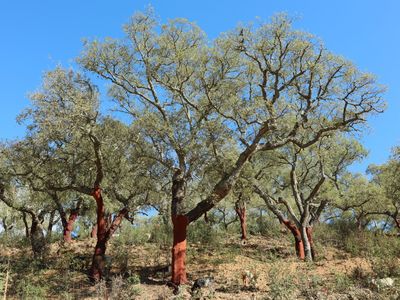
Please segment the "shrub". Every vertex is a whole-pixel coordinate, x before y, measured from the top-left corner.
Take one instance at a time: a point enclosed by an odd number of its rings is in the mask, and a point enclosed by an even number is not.
[[[253,234],[260,235],[268,237],[281,237],[282,235],[280,231],[282,227],[276,219],[275,217],[265,216],[267,215],[261,216],[260,216],[258,212],[249,212],[248,218],[248,231]]]
[[[353,284],[352,280],[351,279],[348,275],[340,273],[341,274],[335,274],[334,288],[336,291],[341,293],[347,291]]]
[[[271,299],[281,300],[290,299],[295,299],[294,294],[297,288],[296,279],[292,274],[287,274],[286,272],[282,272],[282,269],[278,266],[272,266],[268,273],[269,279],[269,295]]]
[[[379,257],[375,257],[371,259],[372,270],[376,275],[376,276],[380,278],[391,277],[400,277],[400,266],[398,258],[394,257],[385,257],[387,258]]]
[[[200,242],[202,245],[216,246],[220,245],[225,235],[222,230],[203,221],[204,220],[196,221],[188,231],[188,241],[192,243]]]
[[[46,299],[46,296],[48,288],[45,286],[33,283],[27,279],[23,279],[18,283],[17,287],[17,291],[18,297],[19,295],[21,299],[31,299],[33,300]]]

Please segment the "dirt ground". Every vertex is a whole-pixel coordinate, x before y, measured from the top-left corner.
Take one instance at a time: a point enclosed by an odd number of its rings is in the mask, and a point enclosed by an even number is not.
[[[91,255],[95,240],[74,241],[67,248],[58,243],[52,243],[47,267],[31,279],[39,284],[48,285],[47,299],[144,299],[304,299],[378,299],[374,291],[362,288],[359,296],[344,294],[342,298],[338,286],[343,278],[343,289],[355,289],[345,280],[357,270],[372,276],[371,264],[367,258],[353,257],[337,248],[325,247],[319,254],[319,259],[313,263],[305,263],[295,258],[293,246],[289,238],[279,240],[252,235],[245,244],[236,239],[228,239],[221,245],[211,247],[206,245],[189,244],[187,256],[187,268],[189,283],[178,290],[169,284],[169,249],[148,243],[140,246],[133,246],[122,249],[120,245],[111,243],[108,251],[110,259],[108,264],[112,267],[108,270],[109,282],[94,286],[89,283],[85,272],[90,264]],[[1,257],[2,261],[9,260],[16,263],[28,255],[29,249],[8,249],[2,249]],[[205,288],[191,293],[191,287],[194,281],[200,278],[211,278],[211,284]],[[133,294],[125,294],[128,285],[118,284],[117,276],[123,281],[135,278]],[[24,274],[10,274],[14,278],[11,285],[18,286],[18,280],[23,280]],[[7,299],[18,299],[17,296],[10,295]],[[126,251],[130,252],[128,256],[120,255]],[[69,288],[60,288],[67,284]],[[66,259],[66,263],[59,263]],[[309,296],[307,290],[311,291]]]

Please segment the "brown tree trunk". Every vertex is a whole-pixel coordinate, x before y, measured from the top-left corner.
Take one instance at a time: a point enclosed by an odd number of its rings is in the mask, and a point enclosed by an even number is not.
[[[244,202],[239,200],[238,200],[235,205],[235,210],[239,218],[241,227],[241,238],[242,240],[246,240],[247,238],[247,232],[246,213],[246,206]]]
[[[300,233],[301,231],[301,236],[304,250],[304,254],[305,258],[303,258],[307,261],[313,261],[312,254],[311,246],[309,241],[307,231],[307,227],[303,226],[301,226]]]
[[[315,249],[312,235],[313,231],[313,228],[311,227],[307,227],[306,230],[307,235],[309,242],[311,250],[311,254],[313,262],[316,258],[316,253]]]
[[[284,220],[283,223],[291,232],[293,234],[295,241],[295,246],[296,254],[298,258],[304,260],[305,258],[305,254],[304,247],[300,231],[295,224],[288,220]]]
[[[395,216],[394,220],[397,228],[400,230],[400,218],[396,218]]]
[[[358,231],[362,231],[363,229],[363,223],[364,215],[362,212],[360,215],[356,217],[356,226]]]
[[[187,242],[186,240],[187,234],[188,218],[183,215],[172,216],[173,228],[173,236],[172,259],[172,282],[177,285],[183,284],[187,283],[187,278],[185,266],[186,250],[187,246]]]
[[[206,211],[204,214],[204,222],[208,224],[209,223],[209,219]]]
[[[106,233],[107,227],[105,216],[105,209],[100,187],[96,187],[93,192],[93,196],[96,202],[97,208],[97,240],[94,253],[92,260],[91,270],[90,268],[89,276],[92,281],[98,281],[102,278],[104,270],[105,264],[106,240]]]
[[[55,210],[51,212],[49,218],[49,222],[48,224],[46,237],[50,242],[51,240],[52,235],[52,231],[55,221],[54,223],[55,213],[56,211]]]
[[[26,238],[28,238],[29,240],[30,236],[30,231],[27,219],[26,218],[26,213],[24,212],[22,212],[22,216],[24,217],[22,217],[25,229]]]
[[[94,254],[92,260],[92,265],[89,273],[89,277],[92,282],[96,282],[102,279],[104,274],[105,266],[105,256],[107,244],[108,241],[115,232],[120,225],[124,217],[128,214],[128,208],[123,208],[114,219],[111,223],[108,229],[107,228],[108,223],[107,222],[111,217],[106,219],[105,213],[105,209],[103,200],[100,188],[96,188],[93,194],[94,199],[95,198],[97,206],[97,242],[95,248]]]
[[[65,223],[65,225],[63,221],[64,228],[63,229],[63,238],[64,242],[69,243],[72,241],[72,237],[71,235],[73,230],[73,226],[78,217],[79,213],[79,211],[75,209],[76,210],[71,211],[70,215],[68,219]]]
[[[47,250],[45,237],[44,235],[42,226],[38,218],[34,216],[32,216],[32,223],[30,231],[30,237],[32,250],[35,258],[37,258],[42,259],[46,253]]]

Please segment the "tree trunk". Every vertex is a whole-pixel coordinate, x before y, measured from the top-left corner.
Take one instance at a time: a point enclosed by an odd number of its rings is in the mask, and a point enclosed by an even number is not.
[[[313,230],[314,229],[310,226],[306,228],[306,231],[310,246],[312,259],[314,261],[316,258],[316,253],[315,249],[312,234]]]
[[[25,234],[27,239],[31,238],[30,237],[30,231],[27,219],[26,218],[26,213],[24,212],[22,212],[22,219],[24,224],[25,230]]]
[[[46,244],[46,240],[44,235],[42,226],[38,218],[34,216],[32,216],[32,223],[30,231],[30,237],[32,250],[35,258],[37,258],[42,259],[46,253],[47,249]]]
[[[93,238],[97,238],[97,224],[94,224],[92,227],[92,229],[90,233],[90,237]]]
[[[302,239],[300,230],[299,230],[295,224],[288,220],[283,220],[283,224],[289,229],[294,237],[295,241],[295,246],[296,254],[299,259],[304,260],[305,258],[305,253]]]
[[[364,217],[364,213],[361,213],[360,215],[356,217],[356,226],[358,231],[362,231],[363,229],[363,220],[365,216]]]
[[[311,249],[311,246],[308,238],[306,226],[302,226],[301,229],[301,236],[303,243],[305,259],[307,261],[313,261]]]
[[[244,202],[239,200],[235,203],[235,210],[239,218],[241,227],[241,238],[242,240],[246,240],[247,238],[247,232],[246,213],[246,206]]]
[[[89,273],[89,277],[92,282],[97,282],[103,278],[106,263],[105,256],[107,243],[111,237],[115,232],[120,225],[124,217],[128,214],[128,208],[122,208],[112,222],[108,223],[108,221],[111,217],[111,214],[108,219],[105,215],[105,209],[103,200],[100,188],[96,188],[93,194],[94,199],[95,198],[97,206],[97,240],[94,253],[92,260],[92,265]],[[110,225],[108,229],[106,228]]]
[[[187,283],[187,278],[185,266],[186,250],[187,246],[187,242],[186,240],[187,234],[188,218],[183,215],[172,216],[173,228],[173,236],[172,259],[172,282],[177,285],[183,284]]]
[[[79,213],[79,211],[75,209],[73,210],[72,210],[68,219],[69,220],[65,220],[65,224],[63,221],[64,228],[63,229],[63,238],[64,242],[69,243],[72,241],[72,236],[73,226],[78,217]]]
[[[50,213],[49,220],[48,224],[46,237],[48,241],[51,241],[52,234],[52,230],[55,222],[54,223],[55,213],[56,211],[55,210]]]
[[[92,262],[91,268],[89,274],[90,279],[95,282],[100,280],[103,275],[105,264],[106,240],[106,233],[107,227],[105,216],[105,209],[100,187],[96,187],[93,193],[93,196],[96,202],[97,208],[97,240],[93,257]]]
[[[204,222],[208,224],[209,223],[209,219],[206,211],[204,214]]]
[[[189,221],[184,212],[185,208],[184,201],[186,191],[185,188],[185,180],[183,172],[179,169],[177,169],[174,174],[172,180],[172,189],[171,216],[173,227],[173,235],[172,258],[172,282],[177,285],[184,284],[187,282],[187,278],[185,266],[186,251],[187,245],[186,236],[187,238],[187,228]]]
[[[394,220],[397,228],[400,230],[400,218],[396,218],[395,216]]]

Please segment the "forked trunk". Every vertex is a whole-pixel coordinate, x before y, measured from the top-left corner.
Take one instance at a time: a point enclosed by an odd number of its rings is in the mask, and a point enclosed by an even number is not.
[[[129,211],[126,207],[120,210],[117,216],[111,222],[111,216],[108,218],[105,217],[105,211],[104,204],[100,188],[96,188],[93,194],[94,199],[95,198],[97,206],[97,240],[94,253],[92,260],[92,265],[89,273],[89,277],[92,282],[96,282],[102,279],[103,277],[106,265],[106,261],[105,256],[107,244],[108,241],[119,227],[124,217],[126,217]]]
[[[299,259],[304,260],[305,258],[305,254],[302,237],[300,231],[295,224],[288,220],[284,220],[283,223],[291,232],[294,237],[295,241],[295,246],[296,254]]]
[[[185,264],[186,253],[187,243],[187,234],[188,218],[183,215],[172,216],[173,228],[173,236],[172,259],[172,282],[177,285],[183,284],[187,283],[187,278]]]
[[[92,263],[90,271],[89,276],[92,281],[98,281],[102,278],[104,270],[105,264],[106,239],[106,234],[107,226],[105,216],[105,211],[103,199],[101,193],[101,189],[98,187],[96,187],[93,193],[93,196],[96,201],[97,209],[97,242],[95,248],[94,254],[92,259]]]

